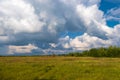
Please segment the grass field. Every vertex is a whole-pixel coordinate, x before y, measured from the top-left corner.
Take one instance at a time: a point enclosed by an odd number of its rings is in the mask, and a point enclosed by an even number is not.
[[[47,57],[0,57],[0,80],[120,80],[120,59],[118,58],[99,58],[81,57],[49,57],[45,56]]]

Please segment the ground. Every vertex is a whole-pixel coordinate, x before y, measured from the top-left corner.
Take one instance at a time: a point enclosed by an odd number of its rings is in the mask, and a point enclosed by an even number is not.
[[[120,59],[118,58],[101,58],[83,57],[57,57],[53,56],[53,57],[46,56],[44,57],[0,57],[0,80],[119,80],[120,78]]]

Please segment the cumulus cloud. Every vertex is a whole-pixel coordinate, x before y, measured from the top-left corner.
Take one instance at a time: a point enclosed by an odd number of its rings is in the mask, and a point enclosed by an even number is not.
[[[73,39],[72,39],[68,37],[63,38],[62,40],[67,42],[62,42],[62,46],[65,48],[71,48],[75,50],[89,50],[91,48],[98,48],[102,46],[103,47],[107,47],[111,45],[111,41],[109,40],[104,40],[95,36],[91,36],[86,33],[81,36],[78,36]]]
[[[14,33],[14,34],[22,32],[36,32],[40,30],[44,23],[43,23],[39,21],[38,20],[38,16],[33,12],[35,11],[33,6],[23,0],[1,0],[0,3],[0,18],[1,26],[5,28],[5,29],[4,33],[5,32],[8,30],[9,33]]]
[[[115,26],[111,31],[112,32],[107,35],[108,39],[106,40],[103,39],[96,36],[91,36],[86,33],[82,34],[84,35],[78,36],[74,38],[73,39],[68,36],[64,37],[66,38],[61,38],[60,40],[61,42],[60,43],[63,47],[67,49],[70,48],[77,50],[88,50],[92,48],[107,47],[112,46],[110,45],[116,46],[120,46],[120,41],[119,43],[120,39],[120,34],[119,36],[120,32],[120,25],[119,24]]]
[[[8,52],[9,54],[20,53],[31,53],[33,51],[31,50],[37,49],[39,48],[31,44],[29,44],[25,46],[15,46],[11,45],[8,47],[9,51]]]
[[[120,46],[120,45],[116,43],[119,41],[120,37],[118,36],[119,32],[119,24],[117,25],[113,28],[111,28],[106,25],[106,20],[109,18],[104,17],[104,12],[98,9],[100,4],[99,4],[101,0],[50,0],[0,0],[0,47],[5,46],[6,46],[8,50],[3,50],[6,51],[10,54],[15,53],[31,53],[36,51],[46,53],[51,51],[52,52],[56,52],[56,50],[60,51],[73,50],[84,50],[89,49],[95,47],[105,47],[111,45],[115,45]],[[72,37],[67,35],[63,37],[60,37],[68,32],[80,32],[84,34],[82,35],[78,35],[74,38],[70,38]],[[114,16],[118,15],[119,17],[119,9],[113,9],[107,13]],[[30,45],[33,44],[35,45]]]

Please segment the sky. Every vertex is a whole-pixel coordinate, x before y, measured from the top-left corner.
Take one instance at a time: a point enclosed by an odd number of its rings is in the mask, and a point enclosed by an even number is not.
[[[73,51],[81,51],[88,50],[92,48],[107,47],[113,45],[111,46],[116,46],[120,47],[120,4],[120,0],[0,0],[0,55],[4,55],[25,54],[34,54],[32,55],[39,54],[60,53],[65,53]]]

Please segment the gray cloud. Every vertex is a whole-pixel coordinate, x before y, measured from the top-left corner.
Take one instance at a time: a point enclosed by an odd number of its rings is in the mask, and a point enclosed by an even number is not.
[[[31,52],[35,52],[35,50],[38,52],[47,52],[59,50],[59,51],[64,50],[85,50],[84,46],[88,48],[87,49],[94,47],[98,47],[112,45],[114,41],[115,40],[119,40],[119,37],[117,32],[116,34],[117,38],[113,35],[115,30],[118,31],[115,29],[119,29],[119,25],[114,28],[109,28],[106,24],[106,18],[104,18],[104,14],[100,9],[99,11],[99,6],[100,0],[69,0],[71,1],[65,0],[16,0],[0,0],[0,45],[7,46],[7,52],[11,51],[11,53],[15,53],[16,50],[21,52],[21,47],[26,46],[28,46],[25,51]],[[84,34],[82,35],[78,35],[74,38],[70,38],[69,36],[61,37],[61,33],[65,33],[66,32],[80,32]],[[29,48],[29,43],[30,44],[35,44],[31,47],[36,47],[38,48],[34,50],[34,48]]]

